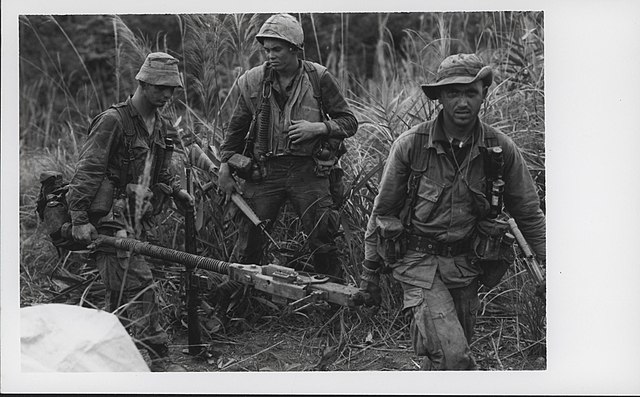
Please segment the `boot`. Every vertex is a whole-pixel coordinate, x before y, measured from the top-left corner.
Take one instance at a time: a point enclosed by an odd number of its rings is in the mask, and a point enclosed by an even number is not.
[[[164,343],[157,344],[147,343],[147,348],[150,358],[150,362],[149,369],[153,372],[188,372],[184,366],[174,363],[170,358],[168,344]]]

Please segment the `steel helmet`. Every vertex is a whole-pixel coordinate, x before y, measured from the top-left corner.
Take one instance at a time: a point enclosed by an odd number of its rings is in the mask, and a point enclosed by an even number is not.
[[[292,15],[284,13],[276,14],[267,19],[256,36],[256,38],[262,45],[265,38],[280,39],[292,44],[302,51],[304,43],[304,33],[301,25]]]

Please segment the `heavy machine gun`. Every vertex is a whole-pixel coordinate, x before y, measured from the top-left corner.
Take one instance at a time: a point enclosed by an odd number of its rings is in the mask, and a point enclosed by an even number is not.
[[[262,266],[254,264],[246,264],[232,263],[177,250],[158,246],[130,238],[123,238],[104,235],[100,235],[86,248],[110,247],[185,266],[189,273],[201,269],[225,275],[234,281],[271,295],[274,301],[287,304],[288,308],[295,309],[314,303],[326,302],[352,308],[365,304],[368,300],[368,294],[353,285],[346,285],[330,282],[329,277],[312,274],[305,274],[283,266],[271,264]],[[198,326],[197,311],[188,309],[189,336],[190,354],[196,354],[200,352],[199,348],[191,346],[200,346],[199,332],[191,328]],[[67,223],[61,228],[61,234],[67,238],[71,238],[71,224]],[[187,294],[194,294],[191,289]]]
[[[305,275],[290,268],[272,264],[262,266],[253,264],[242,264],[227,262],[155,245],[130,238],[123,238],[99,235],[89,247],[106,246],[147,256],[153,258],[181,264],[192,271],[202,269],[229,276],[230,279],[252,287],[257,290],[265,292],[277,298],[284,298],[290,307],[299,307],[306,303],[323,301],[347,307],[354,307],[364,304],[366,295],[356,287],[330,282],[328,277],[317,275]]]

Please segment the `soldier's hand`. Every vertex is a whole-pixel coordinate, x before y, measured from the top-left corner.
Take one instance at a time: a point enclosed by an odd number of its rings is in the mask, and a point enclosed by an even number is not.
[[[292,144],[298,144],[306,140],[312,139],[319,135],[327,135],[327,128],[325,124],[321,122],[311,122],[304,120],[291,120],[291,124],[288,130],[288,136]]]
[[[365,298],[364,303],[367,306],[380,306],[382,300],[381,293],[381,289],[378,283],[371,281],[361,280],[359,288],[364,294]]]
[[[218,188],[220,193],[224,194],[224,204],[229,202],[233,193],[236,192],[240,193],[240,189],[235,178],[231,174],[231,170],[227,163],[221,163],[218,176]]]
[[[362,272],[360,278],[360,284],[359,288],[364,294],[365,299],[363,303],[367,306],[379,306],[381,303],[381,290],[379,286],[380,275],[379,272],[379,264],[376,262],[364,260],[365,261],[362,267]]]
[[[89,243],[99,236],[97,231],[93,224],[89,223],[80,225],[73,225],[71,230],[72,236],[75,241]]]
[[[187,210],[195,207],[195,199],[184,189],[182,189],[173,194],[173,199],[177,209],[180,214],[185,215],[187,212]]]
[[[194,207],[195,205],[195,199],[184,189],[182,189],[177,192],[176,192],[174,196],[174,200],[178,202],[179,201],[182,205],[186,207],[187,206]]]

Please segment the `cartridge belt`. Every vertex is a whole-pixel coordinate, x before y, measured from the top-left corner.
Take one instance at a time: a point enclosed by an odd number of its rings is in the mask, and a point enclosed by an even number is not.
[[[472,250],[472,239],[468,238],[450,243],[443,243],[427,237],[425,236],[414,235],[410,234],[407,239],[407,249],[419,252],[435,255],[452,257],[467,253]]]

